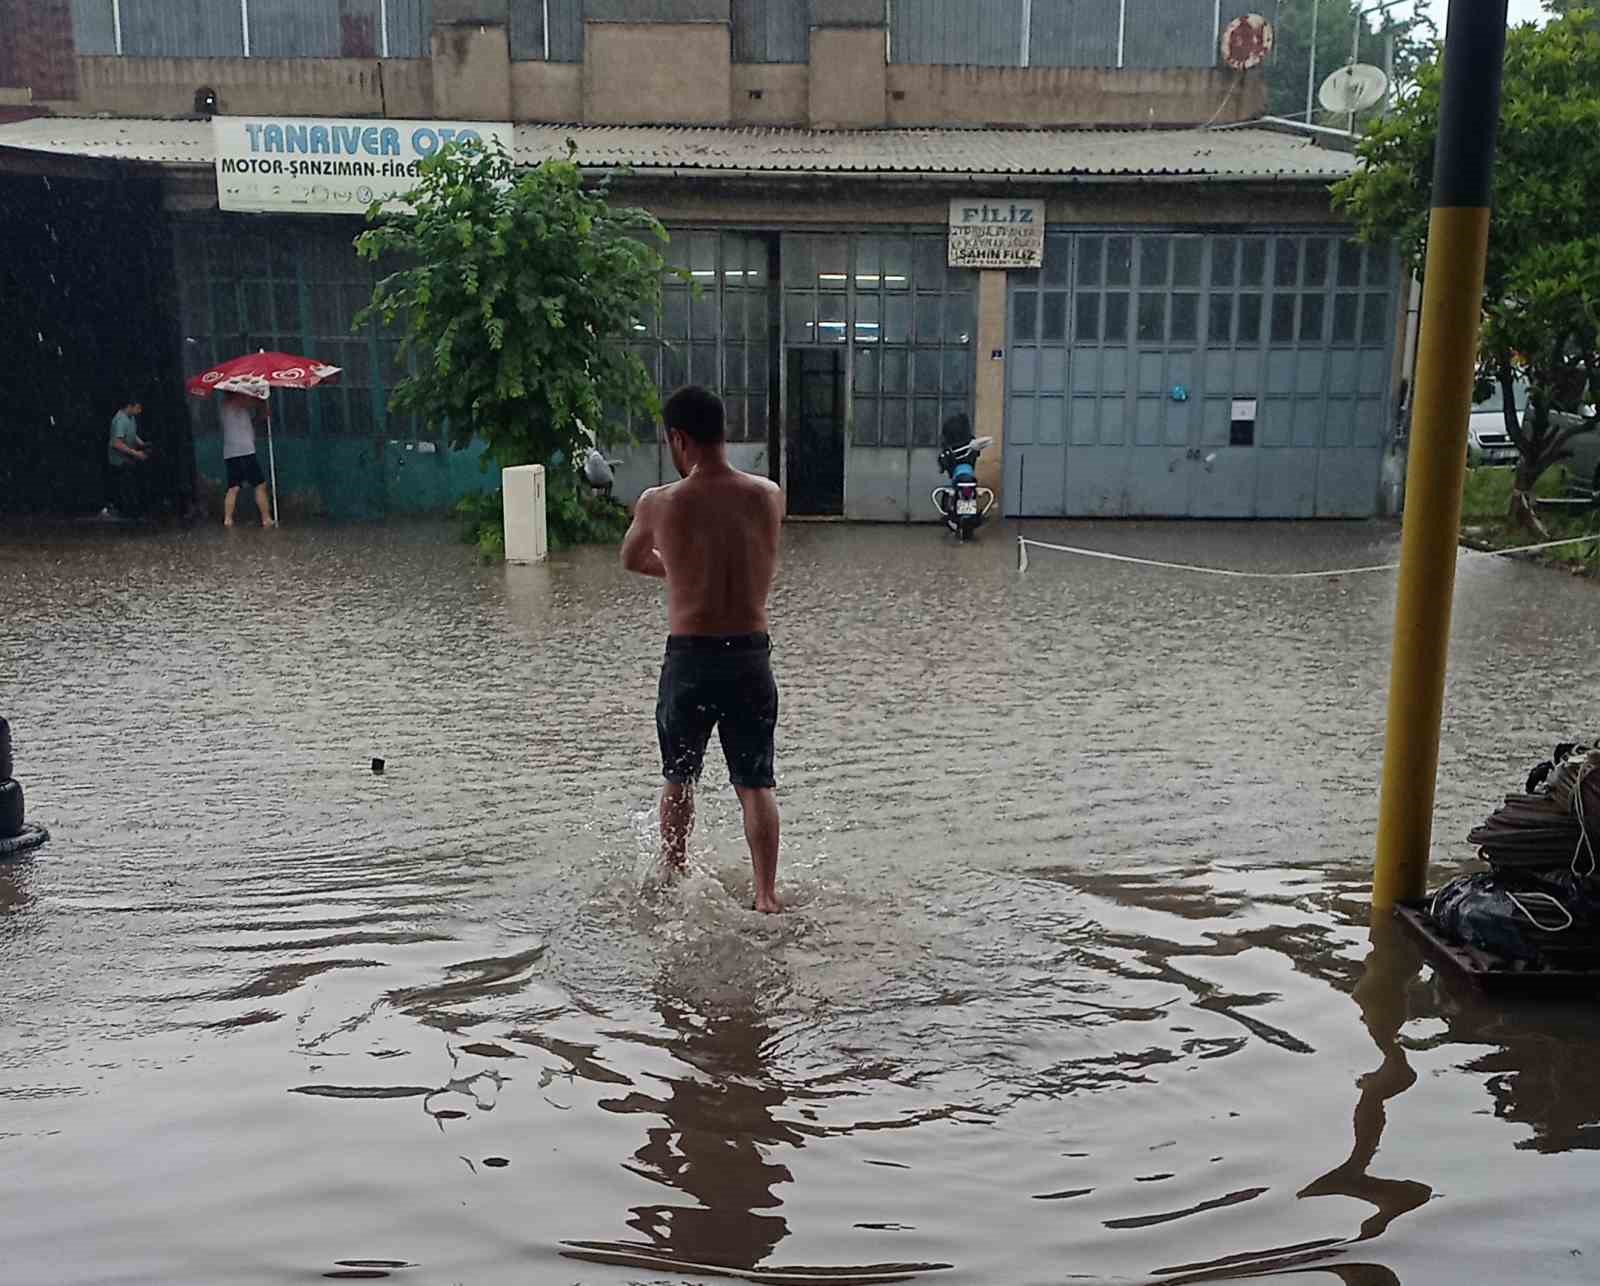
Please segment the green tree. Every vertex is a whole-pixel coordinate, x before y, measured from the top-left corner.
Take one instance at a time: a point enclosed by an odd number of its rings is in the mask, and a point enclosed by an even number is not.
[[[1592,11],[1579,9],[1540,28],[1524,24],[1508,33],[1478,372],[1479,392],[1497,383],[1505,395],[1507,430],[1520,451],[1509,517],[1537,529],[1532,503],[1535,484],[1549,467],[1571,457],[1570,440],[1596,427],[1595,411],[1583,407],[1600,388],[1600,238],[1594,235],[1593,211],[1600,191],[1600,37]],[[1404,254],[1417,266],[1425,259],[1442,68],[1436,60],[1421,70],[1416,91],[1358,147],[1365,166],[1334,188],[1334,202],[1352,216],[1366,240],[1398,239]],[[1519,423],[1511,390],[1519,379],[1529,384],[1528,412]]]
[[[610,205],[606,183],[588,185],[571,156],[518,171],[502,147],[449,146],[425,162],[408,210],[368,213],[372,225],[355,242],[362,258],[401,266],[380,280],[358,326],[374,315],[402,330],[401,357],[413,371],[396,386],[390,404],[444,430],[457,449],[479,438],[500,467],[576,459],[591,444],[586,425],[603,445],[627,438],[630,418],[655,418],[659,396],[642,362],[626,348],[636,321],[659,307],[665,230],[647,211]]]
[[[1303,118],[1310,65],[1312,25],[1316,27],[1316,62],[1314,92],[1326,76],[1350,60],[1352,36],[1358,21],[1363,25],[1357,41],[1358,60],[1383,67],[1386,59],[1386,40],[1394,37],[1394,85],[1391,99],[1404,97],[1414,83],[1418,70],[1432,58],[1438,31],[1426,13],[1399,18],[1387,13],[1358,18],[1359,11],[1372,8],[1376,0],[1281,0],[1274,8],[1275,48],[1267,67],[1268,111],[1274,115]],[[1346,120],[1323,111],[1313,98],[1314,121],[1343,129]],[[1378,118],[1377,108],[1358,116],[1358,127]],[[1374,28],[1370,23],[1375,17],[1381,25]]]

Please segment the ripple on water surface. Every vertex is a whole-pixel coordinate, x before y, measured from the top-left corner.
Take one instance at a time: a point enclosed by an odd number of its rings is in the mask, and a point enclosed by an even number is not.
[[[1392,590],[1388,577],[1251,585],[1039,555],[1020,579],[1005,528],[961,549],[924,530],[793,528],[775,604],[788,915],[755,916],[732,792],[708,779],[690,873],[671,885],[653,876],[652,705],[663,623],[656,588],[623,577],[610,551],[577,551],[540,568],[482,568],[434,527],[153,535],[43,530],[5,538],[0,686],[34,813],[57,837],[34,861],[0,870],[0,1219],[9,1282],[678,1282],[721,1276],[771,1283],[1340,1280],[1354,1285],[1591,1280],[1600,1113],[1590,1089],[1600,1030],[1589,1007],[1517,1005],[1466,994],[1398,942],[1363,928]],[[1580,729],[1600,665],[1595,588],[1529,566],[1478,562],[1462,567],[1442,761],[1437,860],[1448,871],[1469,859],[1458,838],[1559,734]],[[1380,525],[1123,525],[1038,533],[1157,558],[1292,569],[1387,560],[1396,536]]]

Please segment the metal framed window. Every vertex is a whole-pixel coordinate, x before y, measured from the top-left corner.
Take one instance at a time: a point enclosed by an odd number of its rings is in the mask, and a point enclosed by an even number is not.
[[[79,54],[184,57],[423,57],[431,24],[431,0],[341,0],[336,6],[323,0],[72,0],[75,45]]]
[[[185,366],[190,372],[254,349],[279,350],[318,358],[344,368],[340,380],[311,396],[274,399],[275,428],[286,434],[426,437],[415,416],[397,416],[387,408],[389,395],[404,373],[398,358],[399,336],[372,323],[353,334],[353,319],[370,301],[377,269],[356,257],[351,241],[357,227],[348,221],[250,220],[244,231],[238,219],[178,221],[174,236]]]
[[[942,421],[959,410],[971,414],[975,371],[977,274],[947,267],[947,232],[910,228],[861,234],[827,233],[783,237],[784,346],[845,345],[849,352],[851,442],[858,447],[937,447]]]
[[[767,442],[769,394],[769,318],[768,241],[759,235],[701,230],[674,230],[665,254],[669,265],[689,273],[689,283],[670,276],[664,285],[660,315],[634,322],[638,341],[632,346],[663,393],[692,382],[706,386],[724,398],[730,442]],[[648,427],[635,424],[633,430],[642,437],[651,436]]]
[[[731,9],[732,25],[733,61],[737,63],[806,63],[809,59],[809,36],[812,5],[805,0],[733,0]]]
[[[1182,231],[1050,231],[1043,270],[1013,273],[1008,287],[1009,431],[1020,445],[1071,441],[1083,445],[1120,445],[1135,392],[1170,395],[1170,379],[1143,386],[1162,371],[1161,354],[1193,354],[1194,395],[1202,399],[1208,445],[1228,442],[1233,399],[1261,399],[1262,445],[1367,445],[1383,423],[1380,402],[1388,377],[1394,259],[1388,247],[1366,248],[1331,233],[1193,233]]]
[[[1217,65],[1220,32],[1227,23],[1260,7],[1245,0],[986,0],[980,5],[967,0],[894,0],[890,20],[891,61],[898,63],[1041,67],[1209,68]]]
[[[511,57],[517,61],[581,62],[583,58],[583,31],[584,9],[583,0],[511,0],[508,17]]]
[[[890,56],[894,62],[908,64],[954,64],[996,66],[1020,66],[1025,39],[1024,12],[1026,0],[988,0],[978,5],[966,0],[895,0],[890,15]]]

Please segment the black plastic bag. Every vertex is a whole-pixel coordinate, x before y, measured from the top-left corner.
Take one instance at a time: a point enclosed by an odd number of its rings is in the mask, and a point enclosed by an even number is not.
[[[1527,966],[1588,968],[1600,961],[1600,884],[1565,871],[1550,873],[1504,870],[1467,874],[1442,887],[1431,900],[1429,912],[1442,933],[1451,940]]]

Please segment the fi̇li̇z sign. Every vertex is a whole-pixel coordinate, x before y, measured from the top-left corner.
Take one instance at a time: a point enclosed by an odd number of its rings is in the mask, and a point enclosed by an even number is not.
[[[1043,263],[1045,228],[1045,202],[974,198],[950,201],[948,266],[963,268],[1012,269],[1041,268]]]

